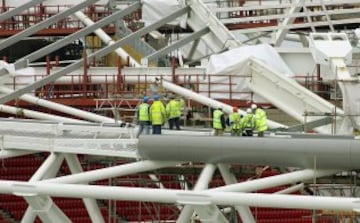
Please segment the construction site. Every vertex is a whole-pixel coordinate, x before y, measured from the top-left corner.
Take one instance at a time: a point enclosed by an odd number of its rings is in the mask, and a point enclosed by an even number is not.
[[[360,223],[360,119],[360,0],[80,0],[2,0],[0,12],[0,223],[119,223],[128,222],[193,223]],[[267,129],[262,137],[255,132],[254,137],[232,136],[228,127],[223,136],[215,136],[213,128],[213,109],[221,108],[226,115],[231,115],[235,106],[242,116],[255,103],[267,113]],[[137,113],[145,95],[152,104],[156,95],[165,106],[173,98],[182,99],[184,104],[180,120],[181,130],[172,130],[165,121],[161,134],[138,134],[139,126]]]

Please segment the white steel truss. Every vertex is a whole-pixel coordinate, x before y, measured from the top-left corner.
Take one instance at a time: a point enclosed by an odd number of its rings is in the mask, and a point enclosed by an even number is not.
[[[28,182],[0,180],[0,192],[24,197],[29,205],[22,222],[33,222],[37,215],[45,222],[68,222],[72,221],[52,202],[52,197],[63,197],[82,198],[93,222],[104,222],[95,199],[146,201],[165,203],[172,203],[183,206],[178,222],[189,222],[194,210],[200,219],[207,222],[228,222],[217,205],[233,205],[245,222],[255,222],[248,206],[310,209],[359,210],[359,199],[355,197],[348,198],[332,197],[298,196],[275,194],[267,195],[250,192],[275,186],[289,184],[335,174],[342,170],[324,169],[305,169],[278,176],[238,183],[224,163],[207,161],[193,191],[87,185],[95,181],[144,172],[150,172],[169,167],[175,167],[192,160],[181,160],[180,156],[172,161],[163,161],[148,159],[139,155],[139,146],[147,137],[136,139],[133,126],[118,124],[112,119],[40,100],[26,93],[64,77],[65,75],[83,66],[83,60],[75,62],[67,67],[56,71],[43,79],[20,89],[11,90],[5,88],[1,90],[5,95],[0,98],[1,103],[18,98],[73,115],[102,124],[91,124],[86,121],[45,117],[58,122],[43,122],[20,120],[1,120],[0,129],[0,159],[7,159],[33,153],[48,152],[49,156]],[[138,1],[123,12],[116,12],[98,23],[94,23],[77,11],[94,1],[86,1],[68,11],[61,14],[0,43],[0,48],[4,48],[35,32],[65,15],[75,13],[88,27],[40,51],[21,59],[13,64],[2,64],[0,73],[4,78],[7,74],[16,75],[16,69],[27,67],[31,62],[74,39],[82,37],[94,31],[109,45],[88,56],[88,60],[103,56],[113,51],[121,51],[117,54],[124,55],[120,48],[133,38],[139,38],[183,14],[188,14],[188,26],[195,32],[187,37],[150,55],[144,55],[144,64],[133,61],[132,65],[138,67],[145,64],[147,59],[153,59],[191,42],[195,50],[200,40],[205,42],[212,54],[243,46],[225,26],[229,24],[281,20],[280,25],[242,29],[237,33],[257,35],[262,32],[275,32],[274,45],[280,46],[288,31],[294,29],[314,29],[323,25],[332,30],[337,25],[360,23],[358,18],[348,18],[351,15],[360,13],[360,7],[355,7],[350,9],[332,10],[327,7],[348,4],[356,4],[359,0],[315,1],[299,0],[292,4],[275,5],[290,14],[270,14],[239,18],[217,18],[202,0],[188,0],[185,7],[152,25],[139,30],[118,41],[112,41],[99,28],[137,9],[140,5]],[[315,112],[323,112],[332,113],[333,107],[307,92],[295,83],[280,78],[273,69],[252,58],[249,65],[253,73],[248,85],[253,91],[267,96],[272,103],[287,111],[300,120],[303,113],[310,108]],[[125,159],[130,162],[120,165],[83,172],[77,154]],[[229,114],[232,107],[185,90],[165,80],[161,80],[155,75],[165,68],[156,68],[151,71],[155,74],[151,81],[158,81],[166,89],[213,107],[223,106]],[[213,11],[219,14],[237,11],[247,11],[272,10],[269,6],[254,5],[235,8],[219,8]],[[211,180],[217,167],[228,186],[208,189],[207,185]],[[65,159],[71,171],[71,175],[56,177],[56,173]],[[169,134],[202,135],[191,131],[175,133],[164,131]],[[271,127],[278,128],[288,127],[270,120]],[[291,97],[285,101],[277,102],[278,98],[285,94]],[[299,17],[309,20],[299,24],[293,23]],[[183,72],[188,74],[198,71],[191,68]],[[8,17],[8,14],[0,14],[0,21]],[[156,184],[158,179],[152,174],[150,179]],[[315,7],[321,8],[321,11],[309,11]],[[310,18],[326,18],[317,22]],[[356,150],[349,146],[349,154]],[[255,158],[252,163],[263,163]],[[269,91],[269,85],[278,87]],[[138,72],[142,68],[134,68],[133,72]],[[274,161],[281,158],[273,156]],[[20,14],[20,10],[11,12]],[[339,19],[339,15],[346,16]],[[37,4],[42,1],[33,1]]]

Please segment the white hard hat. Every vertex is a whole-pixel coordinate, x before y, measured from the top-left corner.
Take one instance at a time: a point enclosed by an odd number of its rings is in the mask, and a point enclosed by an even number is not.
[[[256,104],[252,104],[251,107],[251,109],[256,109],[257,107],[257,105]]]
[[[354,31],[355,34],[358,39],[360,39],[360,28],[356,28]]]
[[[246,113],[250,114],[251,112],[252,114],[252,110],[249,108],[247,108]]]

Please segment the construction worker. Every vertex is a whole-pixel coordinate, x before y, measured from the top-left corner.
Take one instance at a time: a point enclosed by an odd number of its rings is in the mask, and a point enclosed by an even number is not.
[[[170,99],[169,103],[166,106],[166,113],[168,118],[169,128],[169,129],[173,129],[174,127],[175,126],[177,130],[180,130],[180,123],[181,109],[181,105],[179,100],[176,100],[174,96],[171,96]]]
[[[256,131],[258,132],[258,136],[261,137],[265,136],[264,135],[264,132],[268,129],[267,122],[267,117],[266,113],[263,109],[259,107],[255,104],[252,104],[251,107],[252,111],[256,118]]]
[[[220,108],[216,108],[213,112],[213,123],[214,135],[217,136],[222,136],[226,127],[225,116],[222,110],[222,108],[218,107]]]
[[[152,126],[152,134],[161,134],[162,125],[163,125],[166,119],[166,112],[165,107],[161,101],[160,100],[160,96],[158,95],[154,95],[153,98],[154,101],[150,107],[150,119]]]
[[[354,128],[353,131],[353,135],[356,136],[360,136],[360,130],[356,128]]]
[[[141,133],[142,135],[142,133],[145,128],[145,132],[148,136],[150,133],[150,124],[151,126],[150,119],[150,111],[149,98],[148,96],[144,96],[142,102],[139,106],[137,112],[137,118],[139,126],[139,129],[137,135],[138,138]]]
[[[241,126],[241,117],[239,113],[238,114],[238,109],[237,107],[233,107],[233,112],[229,117],[229,122],[231,130],[231,135],[234,136],[240,136],[241,134],[242,127]]]
[[[252,112],[251,108],[249,108],[246,110],[246,114],[243,118],[242,123],[243,127],[243,131],[242,135],[245,136],[253,136],[253,131],[255,127],[256,123],[255,122],[255,116]]]

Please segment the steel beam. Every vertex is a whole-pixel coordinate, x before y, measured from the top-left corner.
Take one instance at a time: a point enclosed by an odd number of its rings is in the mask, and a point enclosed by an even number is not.
[[[324,21],[318,21],[316,22],[310,22],[312,23],[307,22],[296,24],[291,24],[282,26],[281,28],[286,29],[296,29],[307,28],[312,26],[316,27],[323,26],[328,26],[328,22]],[[267,26],[263,27],[252,28],[237,30],[237,33],[242,34],[250,33],[255,32],[265,32],[277,30],[279,29],[279,26]],[[343,19],[333,20],[332,23],[334,25],[351,24],[355,24],[360,22],[360,18],[352,18],[350,19]],[[353,9],[354,13],[359,13],[359,9],[355,10],[354,11]]]
[[[20,59],[14,63],[15,69],[20,69],[26,67],[30,63],[68,44],[79,38],[87,35],[91,33],[97,29],[109,24],[110,23],[115,21],[118,19],[123,17],[140,8],[141,4],[137,2],[133,4],[125,9],[114,13],[109,16],[98,21],[94,24],[90,26],[84,28],[62,39],[44,47]],[[0,75],[4,75],[8,72],[4,69],[0,69]]]
[[[324,117],[310,116],[305,116],[304,114],[314,113],[317,114],[334,114],[335,106],[329,102],[302,86],[290,78],[285,77],[272,67],[260,60],[255,58],[250,58],[249,65],[251,72],[251,78],[247,79],[247,87],[257,94],[261,96],[268,101],[300,122],[303,123],[321,119]],[[316,128],[317,132],[330,134],[333,131],[330,125]],[[341,115],[345,113],[340,109],[336,107],[337,115],[336,122],[341,123],[342,119]]]
[[[164,88],[172,92],[182,96],[185,98],[191,99],[204,105],[209,106],[213,108],[222,107],[223,109],[226,114],[231,114],[232,112],[232,106],[229,105],[197,93],[170,82],[163,79],[158,78],[158,83]],[[267,119],[267,123],[270,128],[284,128],[287,127],[283,125],[274,121],[268,120]],[[245,114],[245,111],[238,110],[240,114]]]
[[[189,60],[192,60],[196,51],[197,47],[199,46],[200,40],[201,39],[196,39],[198,40],[195,40],[193,44],[189,53],[189,57],[188,55]]]
[[[276,14],[257,16],[251,16],[251,17],[220,19],[223,24],[231,24],[256,21],[271,20],[285,19],[293,17],[307,17],[307,18],[315,16],[326,16],[326,14],[333,15],[345,15],[349,14],[349,15],[360,11],[357,7],[339,10],[338,9],[323,11],[308,11],[307,8],[310,7],[321,7],[320,3],[309,2],[305,2],[302,0],[297,3],[294,2],[290,4],[283,3],[279,5],[276,5],[276,9],[280,9],[280,8],[284,9],[284,12],[287,12],[287,8],[299,7],[304,9],[304,12],[298,12],[282,14]],[[255,10],[266,10],[274,8],[268,5],[261,5],[259,6],[237,7],[215,9],[215,12],[229,12]],[[343,2],[336,2],[328,1],[324,2],[325,7],[330,6],[337,4],[346,4],[350,3],[353,4],[357,4],[357,0],[349,2],[341,1]]]
[[[172,136],[168,135],[156,136],[153,135],[149,136],[144,135],[139,137],[138,152],[142,159],[161,160],[165,161],[193,162],[238,163],[277,166],[281,167],[320,168],[355,169],[360,167],[360,139],[343,139],[331,137],[325,138],[294,138],[282,136],[283,137],[233,137],[193,136]]]
[[[284,29],[280,28],[281,29],[278,29],[275,35],[274,45],[277,47],[281,45],[281,44],[285,38],[286,35],[288,31],[288,29]],[[283,25],[293,24],[294,20],[295,22],[296,17],[286,17],[281,23],[280,27],[285,26]],[[302,7],[296,6],[292,6],[289,10],[289,14],[292,15],[292,14],[300,12],[301,8]],[[299,4],[298,3],[303,0],[296,0],[295,4]]]
[[[281,4],[275,4],[271,5],[267,4],[256,4],[244,6],[234,7],[224,7],[211,9],[215,13],[222,13],[227,12],[227,13],[245,10],[264,10],[273,8],[280,9],[284,9],[292,7],[304,7],[302,6],[311,7],[317,7],[321,6],[319,0],[315,1],[304,1],[304,3],[296,3],[293,1],[281,2]],[[332,6],[348,4],[349,5],[353,4],[357,4],[360,2],[357,0],[333,0],[331,1],[325,1],[324,4],[326,6]],[[286,9],[282,11],[286,12]]]
[[[58,21],[67,17],[84,8],[90,4],[92,4],[100,0],[85,0],[79,4],[70,8],[51,17],[45,20],[34,25],[29,28],[22,31],[8,38],[1,42],[0,43],[0,50],[4,49],[21,40],[25,37],[27,37],[45,28]]]
[[[98,205],[95,199],[89,198],[84,198],[82,199],[84,203],[84,204],[92,222],[104,223],[105,221],[102,215]],[[83,169],[78,158],[75,154],[66,154],[65,157],[67,163],[69,167],[72,174],[82,173]]]
[[[209,27],[205,27],[184,38],[178,41],[177,41],[171,45],[157,51],[145,57],[141,60],[142,62],[142,64],[146,65],[151,61],[158,59],[158,58],[167,54],[185,45],[186,44],[198,39],[202,36],[210,32],[210,31]]]
[[[117,177],[129,175],[153,170],[172,166],[176,166],[180,162],[175,162],[151,161],[140,161],[111,167],[88,171],[86,172],[64,176],[59,177],[42,181],[42,182],[57,183],[65,183],[69,184],[74,183],[87,183],[100,180]]]
[[[44,120],[50,120],[58,122],[75,123],[85,123],[85,121],[84,121],[68,118],[61,116],[54,115],[47,113],[35,111],[33,110],[25,109],[18,107],[11,106],[5,105],[0,105],[0,112],[11,114],[15,116],[16,116],[20,114],[25,117],[28,118]]]
[[[320,0],[321,6],[324,13],[327,21],[328,21],[331,32],[335,32],[334,25],[333,27],[332,22],[328,12],[327,13],[327,9],[323,0]]]
[[[332,124],[334,121],[332,117],[326,117],[324,118],[323,118],[316,120],[297,125],[289,126],[286,130],[286,131],[291,132],[298,132],[305,131],[305,132],[316,128],[322,126],[330,124]],[[322,114],[325,115],[327,114]],[[311,116],[310,114],[309,116]]]
[[[189,0],[188,3],[192,9],[187,21],[188,25],[193,29],[191,30],[197,31],[201,29],[206,26],[210,28],[211,34],[207,35],[202,38],[211,51],[216,53],[221,51],[225,49],[229,49],[239,47],[241,44],[229,30],[222,24],[205,4],[200,0]]]
[[[188,12],[190,8],[187,6],[177,11],[170,15],[163,18],[158,22],[154,23],[135,32],[131,34],[125,38],[115,42],[114,44],[105,47],[95,52],[87,57],[87,60],[90,61],[95,58],[104,56],[129,42],[134,38],[138,38],[150,32],[151,31],[156,29],[182,15]],[[82,59],[46,77],[41,80],[20,89],[4,96],[0,98],[0,104],[2,104],[12,100],[24,94],[48,84],[65,75],[82,66],[84,60]]]
[[[59,207],[55,204],[53,202],[50,197],[46,196],[29,196],[25,195],[24,197],[30,206],[26,210],[24,214],[21,223],[33,223],[38,213],[40,218],[45,219],[54,219],[64,217],[65,215]],[[45,179],[52,178],[56,176],[61,166],[64,159],[64,155],[56,153],[51,153],[47,158],[41,165],[28,182],[36,182]],[[52,204],[51,210],[46,208],[45,204]],[[35,210],[39,210],[39,204],[43,210],[39,213]]]
[[[315,32],[316,31],[314,26],[312,22],[312,17],[309,15],[312,13],[310,9],[310,13],[309,11],[305,4],[305,1],[303,0],[301,0],[301,2],[303,5],[302,7],[305,14],[308,22],[309,22],[312,32]]]
[[[339,170],[334,170],[328,169],[330,170],[318,169],[304,169],[295,171],[267,177],[241,182],[234,184],[222,186],[215,188],[209,189],[209,191],[236,192],[254,192],[260,190],[281,186],[291,184],[298,182],[313,180],[317,178],[333,175],[341,171]]]
[[[201,218],[208,218],[210,217],[203,213],[212,213],[217,215],[215,216],[219,216],[215,222],[227,222],[226,220],[220,211],[217,207],[213,205],[205,206],[194,207],[194,204],[186,204],[182,210],[176,222],[179,223],[185,223],[190,222],[190,220],[193,214],[194,210],[195,207],[200,218],[200,219],[205,220]],[[208,185],[216,169],[216,165],[212,164],[206,164],[199,177],[193,190],[196,191],[200,191],[204,190],[208,188]],[[204,209],[213,209],[210,211],[204,211]],[[208,222],[214,222],[212,221],[205,221]]]
[[[47,158],[41,165],[30,179],[29,181],[32,182],[40,181],[41,180],[52,178],[56,176],[64,160],[64,155],[60,153],[50,153],[50,154]]]
[[[5,13],[0,14],[0,22],[1,22],[14,16],[19,14],[19,13],[24,11],[37,4],[39,4],[45,1],[46,0],[31,0],[26,3],[15,8],[9,11],[3,12]]]
[[[229,169],[229,165],[223,164],[218,164],[218,168],[223,178],[226,185],[231,185],[239,183],[237,181],[237,180],[236,176],[232,173],[231,173]],[[235,208],[240,216],[243,222],[252,223],[256,223],[256,220],[255,220],[249,207],[245,206],[235,206]]]
[[[352,211],[359,210],[360,206],[360,199],[357,197],[344,197],[300,196],[289,195],[267,194],[252,193],[201,191],[201,192],[194,191],[170,190],[147,188],[137,188],[113,186],[77,185],[67,184],[41,183],[32,183],[17,181],[12,181],[0,180],[0,193],[28,193],[49,195],[50,196],[80,198],[85,197],[99,199],[122,200],[141,201],[167,203],[181,203],[178,201],[196,202],[205,205],[211,204],[220,205],[240,205],[258,207],[287,208],[305,209],[310,210],[319,209]]]
[[[18,157],[27,155],[36,153],[38,152],[23,150],[4,150],[2,147],[0,150],[0,159],[4,159]],[[3,140],[2,138],[1,140]]]
[[[224,215],[219,209],[216,205],[210,205],[206,206],[202,204],[204,203],[200,201],[200,202],[194,204],[192,201],[192,206],[199,217],[200,222],[213,223],[227,223],[229,222]]]
[[[48,196],[44,195],[38,196],[36,193],[35,195],[30,193],[26,195],[28,193],[24,193],[23,197],[30,206],[32,210],[32,212],[36,213],[42,221],[42,222],[46,223],[59,222],[70,223],[72,222],[58,207]]]
[[[38,151],[40,147],[42,151],[51,152],[67,153],[76,154],[83,154],[118,157],[133,159],[137,158],[137,154],[136,147],[137,139],[105,139],[107,138],[97,139],[62,138],[42,137],[37,137],[15,136],[6,135],[4,138],[4,145],[3,145],[5,149],[13,149],[11,148],[22,149],[32,151]],[[106,150],[102,147],[106,146]]]

